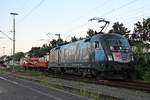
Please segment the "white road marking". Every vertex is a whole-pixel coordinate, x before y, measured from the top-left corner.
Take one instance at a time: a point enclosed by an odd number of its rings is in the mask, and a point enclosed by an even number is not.
[[[4,80],[16,85],[29,89],[40,94],[47,96],[56,100],[62,100],[62,99],[49,94],[38,90],[33,88],[32,87],[21,84],[20,84],[17,82],[7,79],[3,77],[0,77],[0,79]]]
[[[31,90],[39,93],[43,95],[47,96],[56,100],[63,100],[59,98],[49,94],[38,90],[33,88],[32,87],[20,84],[19,85],[25,88],[27,88]]]
[[[7,81],[16,85],[18,85],[18,82],[17,82],[10,80],[7,79],[3,77],[0,77],[0,79]]]

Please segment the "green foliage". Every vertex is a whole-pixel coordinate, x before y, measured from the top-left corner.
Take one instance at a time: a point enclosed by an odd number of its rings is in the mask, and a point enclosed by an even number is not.
[[[37,57],[38,57],[40,49],[40,47],[32,47],[30,51],[28,52],[30,57],[34,56]]]
[[[135,39],[144,43],[146,43],[148,40],[150,43],[150,18],[146,18],[148,19],[143,19],[143,22],[138,21],[135,25],[134,29],[134,33],[136,34],[133,34],[137,36],[134,36],[134,40]]]
[[[24,57],[24,53],[22,52],[17,52],[19,53],[15,53],[14,57],[15,61],[20,61],[20,58]]]
[[[134,52],[137,54],[142,54],[144,46],[143,44],[139,43],[137,43],[136,46],[136,48]]]
[[[50,41],[50,43],[52,47],[56,47],[57,43],[57,40],[53,39],[54,40]]]
[[[88,29],[87,33],[88,37],[92,37],[94,35],[98,33],[98,32],[95,31],[91,29]]]
[[[75,36],[73,37],[71,37],[71,41],[73,42],[78,40]]]
[[[48,53],[49,53],[49,52],[52,48],[57,46],[58,45],[63,43],[64,42],[63,39],[59,38],[58,40],[53,39],[52,42],[51,40],[49,46],[46,45],[48,44],[43,44],[43,46],[41,47],[32,47],[30,51],[28,53],[30,57],[42,57]]]
[[[41,46],[43,47],[32,47],[30,51],[28,52],[30,57],[42,57],[48,53],[50,50],[52,48],[46,45]]]
[[[50,40],[50,45],[52,48],[55,47],[60,44],[64,43],[63,39],[59,38],[61,39],[55,40],[54,38],[51,42]]]
[[[147,70],[143,76],[143,79],[149,82],[150,82],[150,70],[148,72]]]
[[[95,34],[93,30],[92,29],[88,29],[87,34],[90,38],[91,37]]]
[[[9,67],[4,70],[7,72],[12,72],[13,69],[18,72],[18,71],[22,69],[20,66],[13,65],[9,65]]]
[[[146,81],[150,81],[150,53],[143,53],[137,52],[139,53],[135,53],[134,56],[135,60],[134,58],[136,65],[136,66],[138,73],[138,78]]]
[[[61,39],[61,38],[57,40],[57,45],[62,44],[64,42],[63,39]]]
[[[119,22],[115,22],[113,25],[111,31],[110,29],[108,33],[116,33],[126,36],[128,39],[129,37],[130,30],[127,30],[129,29],[125,27],[123,23],[120,24]]]

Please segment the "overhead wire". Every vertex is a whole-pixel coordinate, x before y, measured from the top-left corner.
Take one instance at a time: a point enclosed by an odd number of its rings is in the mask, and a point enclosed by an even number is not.
[[[132,14],[133,16],[129,16],[122,18],[124,17],[120,18],[124,21],[127,21],[135,18],[139,16],[141,16],[147,14],[149,10],[148,10],[150,7],[148,8],[147,8],[143,11],[139,10],[138,12],[133,12]],[[133,14],[134,14],[135,15],[133,15]]]
[[[107,12],[100,16],[105,16],[110,14],[119,10],[132,4],[140,0],[133,0],[131,1],[130,1],[116,8],[114,8],[111,10]]]
[[[25,21],[25,17],[26,18],[35,10],[46,0],[42,0],[28,12],[18,23],[17,21],[17,24],[23,21],[24,19]],[[7,34],[2,31],[1,32],[1,33],[11,40],[12,40]],[[20,12],[25,6],[20,7],[22,8],[18,8],[21,9]],[[29,3],[25,1],[27,0],[25,0],[24,4],[25,4]],[[19,11],[19,10],[18,9],[18,11]],[[8,24],[7,23],[7,25],[8,25]]]
[[[70,22],[71,23],[78,21],[87,15],[89,15],[89,12],[91,13],[97,9],[98,9],[104,6],[108,3],[109,3],[108,0],[103,1],[105,2],[101,2],[103,3],[95,7],[89,11],[85,14],[80,16],[79,17],[75,19]]]
[[[21,3],[21,7],[17,8],[16,9],[17,13],[20,13],[23,9],[24,7],[25,9],[26,4],[29,3],[29,0],[24,0],[22,4]],[[4,24],[4,28],[6,27],[10,27],[7,25],[11,25],[10,24],[11,19],[10,18],[8,22],[5,26]]]
[[[0,33],[1,33],[9,39],[12,40],[14,40],[8,36],[8,35],[1,30],[0,29]]]
[[[133,0],[131,1],[130,1],[116,8],[114,8],[111,10],[105,13],[100,16],[101,17],[108,15],[121,9],[134,3],[140,0]],[[87,21],[86,23],[81,25],[77,27],[76,28],[77,28],[87,24]],[[69,31],[74,31],[72,29]],[[69,38],[68,36],[67,38]],[[74,28],[74,29],[75,29],[75,28]]]
[[[143,20],[141,19],[150,17],[149,14],[149,9],[150,7],[147,7],[144,5],[140,7],[133,10],[135,12],[127,12],[127,14],[122,16],[121,15],[118,17],[114,19],[117,19],[117,21],[120,21],[124,23],[124,24],[128,24],[129,28],[132,30],[135,23],[138,23],[136,22]],[[131,26],[132,24],[132,28]]]
[[[145,7],[143,5],[142,7],[135,9],[132,10],[135,12],[127,12],[126,15],[121,15],[121,14],[118,16],[116,16],[116,19],[120,19],[130,17],[130,16],[138,14],[141,10],[143,11]]]
[[[93,10],[88,11],[88,13],[85,14],[80,16],[77,18],[71,21],[70,23],[72,23],[76,22],[80,20],[87,15],[89,15],[89,12],[91,13],[92,12],[97,9],[101,8],[102,7],[108,3],[109,3],[108,0],[104,0],[106,1],[102,2],[102,4],[97,6],[92,9]],[[67,30],[66,34],[67,33],[73,32],[71,31],[79,27],[83,27],[83,26],[87,25],[88,22],[85,23],[75,27],[68,30]],[[69,36],[64,39],[66,39],[70,37],[71,37],[71,35],[67,35]]]
[[[22,19],[17,22],[17,23],[21,23],[22,22],[31,14],[38,8],[42,5],[42,2],[43,4],[45,0],[41,0],[38,4],[33,7]]]
[[[145,13],[141,13],[135,16],[132,16],[124,19],[122,20],[127,22],[135,20],[138,18],[141,19],[144,19],[140,17],[143,15],[149,14],[149,12],[143,12]],[[144,16],[146,17],[150,17],[150,16]]]
[[[28,3],[29,5],[31,0],[24,0],[23,2],[23,6],[22,4],[21,7],[18,8],[18,13],[20,13],[24,11],[26,6],[27,6]]]

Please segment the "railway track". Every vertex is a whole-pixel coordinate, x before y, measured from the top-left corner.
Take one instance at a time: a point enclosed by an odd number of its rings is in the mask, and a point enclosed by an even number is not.
[[[99,80],[98,83],[101,84],[107,85],[110,86],[118,87],[122,88],[126,88],[136,90],[138,90],[150,93],[150,83],[143,82],[139,81],[122,81],[116,80],[118,81],[114,80],[116,81],[103,81]]]
[[[124,88],[135,90],[143,91],[149,93],[150,93],[150,83],[142,81],[132,80],[134,81],[128,80],[98,80],[91,78],[84,77],[84,78],[80,76],[70,75],[66,74],[62,75],[56,74],[54,75],[52,74],[47,75],[50,77],[59,78],[67,80],[78,81],[82,82],[95,84],[104,85],[115,87]]]

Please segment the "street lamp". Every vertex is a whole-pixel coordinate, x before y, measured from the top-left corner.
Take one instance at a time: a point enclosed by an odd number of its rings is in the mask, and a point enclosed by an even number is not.
[[[11,71],[14,71],[14,60],[15,48],[15,15],[18,15],[18,13],[11,13],[9,14],[13,15],[13,70]]]

